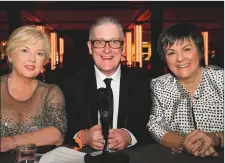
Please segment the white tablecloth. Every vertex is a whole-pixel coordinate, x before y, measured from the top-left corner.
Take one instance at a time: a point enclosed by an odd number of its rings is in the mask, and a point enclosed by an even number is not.
[[[77,151],[74,150],[66,147],[59,147],[53,150],[48,152],[42,156],[39,162],[40,163],[84,163],[84,157],[86,153],[81,152]]]

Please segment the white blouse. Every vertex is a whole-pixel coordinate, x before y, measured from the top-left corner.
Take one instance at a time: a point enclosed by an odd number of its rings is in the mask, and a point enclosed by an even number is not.
[[[192,130],[197,129],[208,132],[216,132],[224,130],[224,71],[222,68],[215,66],[209,66],[205,68],[202,67],[201,76],[201,80],[192,98],[191,99],[187,90],[184,86],[180,84],[176,78],[170,74],[164,75],[152,80],[150,84],[151,90],[151,95],[153,102],[152,110],[150,116],[149,122],[147,124],[148,129],[155,140],[159,142],[162,136],[168,132],[174,131],[180,134],[185,135],[192,131]]]

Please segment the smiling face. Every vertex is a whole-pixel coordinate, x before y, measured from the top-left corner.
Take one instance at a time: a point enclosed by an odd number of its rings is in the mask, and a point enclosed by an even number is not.
[[[10,63],[11,61],[12,65],[12,73],[18,76],[21,76],[27,78],[34,78],[40,73],[41,69],[44,64],[46,55],[44,51],[44,41],[42,40],[37,40],[33,38],[34,39],[31,39],[25,43],[19,46],[10,52],[9,53],[8,58]]]
[[[121,46],[121,48],[115,49],[111,48],[107,42],[106,46],[103,48],[96,48],[92,45],[90,41],[88,41],[88,44],[89,52],[93,57],[95,64],[100,71],[107,76],[110,76],[115,73],[118,67],[119,67],[121,56],[124,52],[124,45]],[[124,39],[117,25],[109,23],[108,24],[104,24],[96,27],[93,29],[92,36],[91,40],[106,40],[104,41],[113,40],[119,40],[123,41]]]
[[[167,64],[169,68],[180,81],[181,79],[181,81],[194,79],[196,76],[200,75],[200,57],[199,52],[196,46],[192,40],[190,39],[186,39],[183,41],[176,41],[170,48],[169,46],[165,48],[165,57]]]

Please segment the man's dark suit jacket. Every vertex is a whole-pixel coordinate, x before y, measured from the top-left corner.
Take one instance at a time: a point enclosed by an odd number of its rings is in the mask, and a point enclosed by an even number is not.
[[[150,78],[147,72],[141,69],[129,68],[121,67],[120,91],[119,104],[118,121],[117,128],[125,128],[131,132],[134,135],[138,142],[137,145],[151,143],[155,142],[151,138],[146,126],[149,119],[150,112],[151,106],[151,101],[149,85],[150,83]],[[62,87],[65,96],[67,113],[68,121],[68,131],[65,140],[64,144],[75,145],[73,138],[78,131],[82,129],[88,129],[97,124],[98,124],[97,99],[96,94],[97,88],[94,65],[92,64],[79,71],[75,76],[75,78],[66,80],[66,81]]]

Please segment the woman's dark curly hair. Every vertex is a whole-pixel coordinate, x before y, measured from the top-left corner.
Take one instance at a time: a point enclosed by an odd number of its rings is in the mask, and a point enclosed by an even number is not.
[[[192,40],[196,46],[199,52],[200,60],[203,58],[204,52],[204,42],[202,34],[199,28],[198,29],[195,25],[188,23],[179,23],[168,28],[163,32],[160,34],[157,45],[157,49],[160,56],[163,61],[165,61],[165,51],[168,46],[170,47],[173,46],[176,41],[182,42],[185,40]]]

